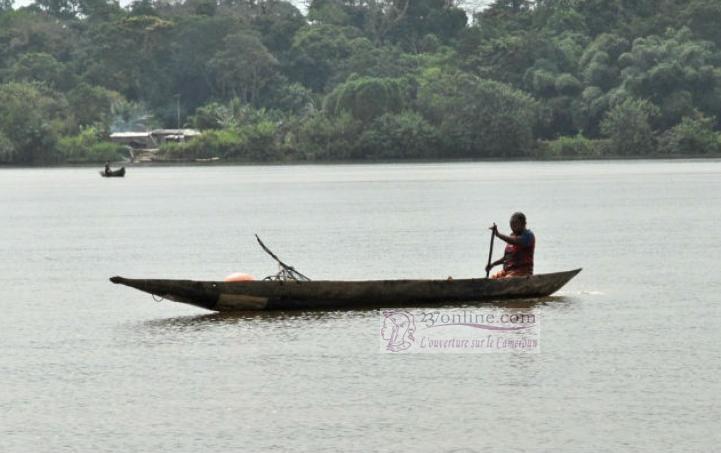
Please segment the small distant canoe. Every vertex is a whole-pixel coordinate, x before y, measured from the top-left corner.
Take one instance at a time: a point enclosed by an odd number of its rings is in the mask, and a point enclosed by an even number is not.
[[[104,177],[124,177],[125,175],[125,167],[121,167],[120,169],[114,170],[110,170],[112,171],[108,174],[107,175],[105,171],[100,171],[100,175]]]
[[[454,302],[485,302],[509,299],[535,298],[548,296],[556,292],[582,270],[578,269],[570,271],[496,280],[491,279],[404,280],[348,281],[302,281],[288,280],[224,282],[210,281],[144,279],[129,279],[117,276],[110,279],[113,283],[126,285],[163,298],[221,312],[228,312],[248,310],[308,309],[378,308],[386,306],[430,305]]]

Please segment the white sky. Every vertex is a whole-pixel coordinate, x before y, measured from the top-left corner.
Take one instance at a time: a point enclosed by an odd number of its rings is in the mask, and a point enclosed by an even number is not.
[[[18,8],[32,4],[34,0],[14,0],[14,8]],[[119,0],[120,5],[124,7],[128,5],[135,0]],[[291,0],[291,3],[295,4],[298,7],[302,9],[302,1],[295,0]]]
[[[480,10],[486,5],[492,2],[494,0],[460,0],[463,7],[468,11]],[[14,0],[14,8],[17,8],[29,5],[29,4],[33,3],[33,0]],[[306,2],[303,0],[289,0],[294,4],[302,11],[306,10],[303,5]],[[119,0],[121,6],[126,6],[134,0]]]

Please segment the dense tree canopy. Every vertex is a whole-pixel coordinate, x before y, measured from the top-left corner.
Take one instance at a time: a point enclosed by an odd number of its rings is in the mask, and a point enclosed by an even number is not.
[[[13,9],[13,0],[0,0],[0,163],[42,163],[122,157],[123,150],[106,143],[112,130],[176,126],[179,115],[182,125],[205,131],[198,141],[165,147],[160,151],[168,158],[221,157],[252,160],[311,159],[499,158],[706,155],[721,152],[721,1],[709,0],[497,0],[472,15],[453,0],[310,0],[306,15],[284,0],[188,0],[176,2],[137,0],[124,8],[111,0],[37,0],[29,6]]]

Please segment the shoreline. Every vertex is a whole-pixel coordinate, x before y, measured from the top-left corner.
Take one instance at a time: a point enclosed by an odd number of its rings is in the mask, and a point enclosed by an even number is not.
[[[128,168],[147,167],[200,166],[262,166],[325,165],[367,165],[422,164],[480,163],[525,162],[536,162],[540,163],[551,162],[606,161],[677,161],[716,160],[721,159],[721,153],[712,155],[675,155],[633,156],[584,157],[578,156],[534,158],[529,157],[509,158],[469,158],[447,159],[407,159],[383,160],[377,159],[369,160],[298,160],[276,161],[250,161],[235,159],[222,159],[215,161],[207,162],[191,160],[161,160],[142,162],[125,162],[121,161],[111,162],[111,167],[118,167],[123,166]],[[41,168],[88,168],[103,167],[105,162],[87,161],[89,162],[67,162],[55,164],[12,164],[0,163],[0,169]]]

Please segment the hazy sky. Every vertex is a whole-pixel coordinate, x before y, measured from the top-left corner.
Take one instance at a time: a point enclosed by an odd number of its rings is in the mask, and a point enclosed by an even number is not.
[[[480,9],[484,6],[492,2],[494,0],[463,0],[462,4],[467,7],[467,10],[476,10]],[[14,7],[17,8],[31,4],[34,0],[15,0]],[[302,11],[304,11],[303,0],[291,0],[291,3],[295,4]],[[125,6],[131,3],[134,0],[120,0],[120,5]]]

